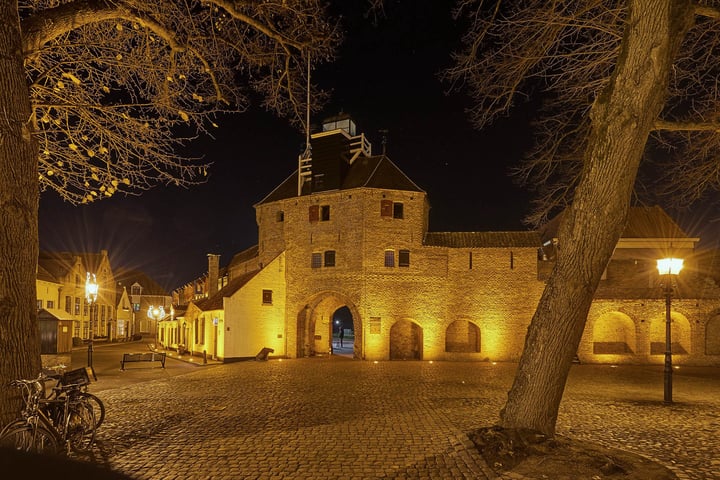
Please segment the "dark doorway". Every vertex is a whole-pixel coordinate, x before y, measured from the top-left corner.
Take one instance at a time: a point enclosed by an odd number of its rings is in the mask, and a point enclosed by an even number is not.
[[[351,358],[353,357],[355,333],[354,332],[353,318],[349,308],[346,305],[334,311],[332,318],[333,331],[332,338],[332,346],[333,354],[347,356]]]

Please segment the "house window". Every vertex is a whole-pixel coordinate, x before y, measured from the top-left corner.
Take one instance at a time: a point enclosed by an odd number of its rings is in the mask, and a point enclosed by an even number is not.
[[[318,252],[314,252],[313,254],[312,252],[311,263],[311,268],[320,268],[322,265],[322,254]]]
[[[75,298],[74,310],[74,314],[76,315],[80,315],[80,298],[78,297]]]
[[[37,301],[37,308],[38,310],[42,309],[43,300],[39,299]]]
[[[410,263],[410,251],[408,250],[399,250],[398,255],[398,266],[401,267],[409,267]]]
[[[311,222],[315,222],[319,221],[319,206],[317,205],[311,205],[309,208],[309,221]]]
[[[324,252],[324,263],[325,267],[334,267],[335,265],[335,251],[333,250],[329,250]]]
[[[141,295],[142,291],[142,287],[139,285],[136,284],[131,287],[131,295]]]
[[[276,221],[279,222],[283,222],[284,220],[284,212],[282,211],[278,211],[276,214]]]
[[[385,254],[384,265],[387,267],[393,267],[395,266],[394,261],[394,250],[385,250]]]
[[[140,303],[134,303],[133,305],[133,309],[135,312],[139,312],[140,310]]]
[[[71,309],[72,305],[72,301],[70,296],[66,296],[65,299],[65,310],[67,313],[71,313],[72,311]]]
[[[381,202],[381,217],[391,217],[396,219],[400,219],[404,218],[404,207],[403,203],[399,202],[394,202],[390,200],[383,199]]]
[[[50,309],[54,308],[54,301],[50,300],[47,300],[46,303],[46,308]]]
[[[271,305],[272,303],[272,298],[273,290],[263,289],[262,292],[262,303],[267,305]]]
[[[322,205],[320,209],[320,220],[323,221],[329,221],[330,219],[330,206],[328,205]]]

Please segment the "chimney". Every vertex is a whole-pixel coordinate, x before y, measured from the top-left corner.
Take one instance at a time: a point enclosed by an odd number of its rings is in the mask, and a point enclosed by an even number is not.
[[[208,296],[212,296],[218,291],[219,269],[219,263],[220,255],[216,254],[208,254]]]

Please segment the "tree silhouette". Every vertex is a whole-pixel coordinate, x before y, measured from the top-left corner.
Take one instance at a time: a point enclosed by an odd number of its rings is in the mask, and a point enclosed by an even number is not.
[[[204,181],[208,166],[201,159],[182,156],[180,147],[199,135],[212,133],[220,114],[245,111],[253,101],[301,126],[305,118],[307,78],[312,65],[332,59],[341,34],[320,0],[153,0],[20,0],[2,2],[0,9],[0,110],[0,232],[0,318],[0,339],[6,359],[0,367],[0,382],[5,385],[11,378],[36,376],[40,366],[39,341],[35,301],[35,276],[38,253],[38,192],[51,189],[67,201],[78,205],[119,194],[138,194],[157,184],[188,186]],[[17,411],[17,397],[5,387],[0,395],[0,423]],[[315,108],[321,104],[323,92],[313,91]]]
[[[718,116],[720,109],[717,83],[720,30],[720,2],[680,0],[595,0],[506,2],[502,1],[461,0],[455,13],[469,21],[464,50],[456,54],[454,67],[445,72],[445,78],[469,90],[475,100],[468,113],[479,129],[508,112],[516,101],[541,93],[545,102],[537,117],[537,147],[516,173],[529,184],[539,186],[535,211],[529,221],[538,225],[553,212],[564,211],[558,234],[557,260],[530,326],[515,380],[498,423],[506,429],[532,429],[552,437],[567,376],[581,337],[593,295],[625,224],[637,177],[647,150],[654,144],[669,149],[664,166],[654,159],[655,172],[663,173],[658,184],[667,186],[662,193],[687,202],[698,199],[708,187],[720,187]]]

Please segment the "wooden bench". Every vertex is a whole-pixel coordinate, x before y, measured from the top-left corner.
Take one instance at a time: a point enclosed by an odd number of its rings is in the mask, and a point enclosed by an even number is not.
[[[135,362],[153,362],[157,361],[161,363],[161,367],[165,368],[166,353],[150,352],[148,353],[124,353],[121,362],[121,370],[125,370],[125,364]]]

